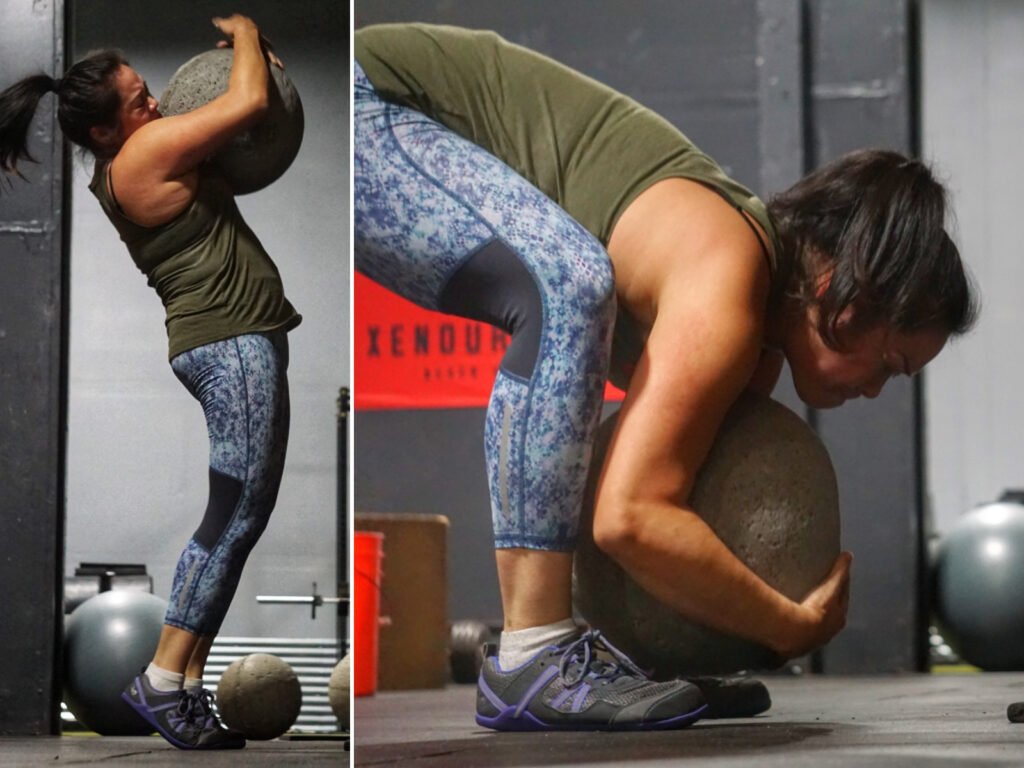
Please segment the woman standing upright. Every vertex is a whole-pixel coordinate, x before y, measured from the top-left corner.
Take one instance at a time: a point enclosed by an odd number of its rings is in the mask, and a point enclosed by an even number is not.
[[[260,119],[268,105],[268,66],[282,66],[249,18],[237,15],[212,20],[235,52],[227,91],[206,105],[183,115],[163,117],[145,82],[117,50],[94,52],[75,64],[58,80],[41,74],[25,78],[0,94],[0,168],[16,174],[18,161],[28,160],[27,132],[39,101],[50,91],[56,95],[59,124],[66,137],[95,156],[95,171],[90,187],[138,266],[165,305],[171,369],[203,408],[210,439],[209,498],[205,513],[181,554],[174,576],[164,627],[152,663],[128,684],[122,697],[168,741],[181,749],[239,748],[246,743],[241,735],[222,728],[212,709],[212,695],[201,683],[210,648],[233,598],[245,561],[264,529],[275,504],[285,460],[289,421],[287,333],[302,320],[285,296],[277,268],[238,211],[230,184],[207,159],[228,141]]]

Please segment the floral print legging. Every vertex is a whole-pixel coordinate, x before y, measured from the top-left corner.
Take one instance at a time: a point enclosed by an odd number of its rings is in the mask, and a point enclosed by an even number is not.
[[[606,252],[597,239],[544,194],[497,158],[416,110],[382,100],[357,63],[354,68],[354,182],[355,266],[361,273],[422,307],[492,322],[513,335],[493,387],[485,425],[484,443],[496,547],[572,551],[577,534],[579,514],[607,370],[615,308],[613,271]]]
[[[233,598],[248,555],[265,528],[276,501],[285,460],[289,426],[288,349],[285,331],[263,334],[248,334],[197,347],[172,358],[172,370],[203,407],[210,441],[210,495],[203,521],[185,546],[176,567],[165,623],[204,636],[216,635]]]

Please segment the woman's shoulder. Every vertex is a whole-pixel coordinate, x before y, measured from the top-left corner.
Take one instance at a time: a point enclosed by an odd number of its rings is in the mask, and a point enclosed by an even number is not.
[[[631,302],[638,318],[652,323],[655,312],[648,310],[646,319],[642,308],[656,306],[664,299],[666,288],[684,299],[703,290],[698,286],[707,285],[720,294],[734,293],[738,296],[766,295],[773,276],[773,264],[766,256],[764,229],[718,190],[692,178],[671,177],[653,184],[635,199],[618,220],[607,248],[615,266],[617,279],[635,292]]]

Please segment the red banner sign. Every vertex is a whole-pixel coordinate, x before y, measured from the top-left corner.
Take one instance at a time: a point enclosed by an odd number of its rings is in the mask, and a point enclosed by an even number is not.
[[[495,376],[509,341],[508,335],[490,325],[422,309],[356,272],[354,286],[354,405],[357,410],[486,407]],[[609,385],[605,395],[610,399],[621,399],[623,394]]]

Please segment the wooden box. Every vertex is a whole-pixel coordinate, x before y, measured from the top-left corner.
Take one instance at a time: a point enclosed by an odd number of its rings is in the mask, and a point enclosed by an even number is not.
[[[444,515],[356,512],[353,528],[358,531],[375,531],[384,534],[380,605],[381,622],[379,637],[378,690],[406,690],[444,687],[449,677],[449,631],[447,611],[447,544],[448,520]]]

